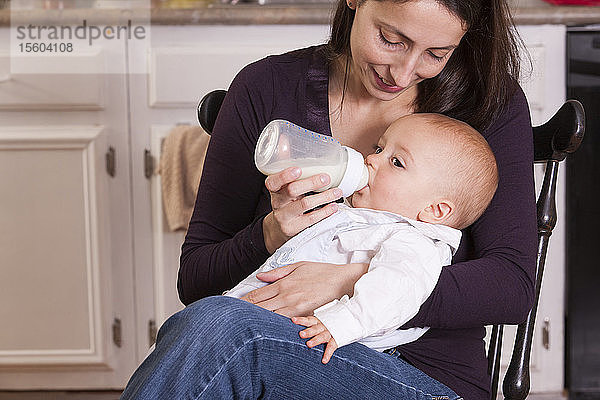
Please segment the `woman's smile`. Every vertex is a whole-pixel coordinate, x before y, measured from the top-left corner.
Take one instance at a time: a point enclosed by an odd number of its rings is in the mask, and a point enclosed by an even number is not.
[[[393,83],[388,81],[383,77],[377,73],[375,69],[373,69],[374,76],[375,82],[380,89],[386,92],[391,93],[396,93],[401,92],[404,88],[396,85]]]

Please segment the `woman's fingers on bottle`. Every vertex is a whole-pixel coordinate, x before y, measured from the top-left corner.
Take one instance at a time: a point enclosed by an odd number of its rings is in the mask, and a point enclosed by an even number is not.
[[[333,202],[342,197],[342,191],[338,188],[334,188],[323,192],[300,197],[295,199],[286,198],[280,194],[271,193],[271,203],[273,210],[271,214],[265,220],[264,224],[268,225],[267,229],[271,234],[272,237],[275,233],[279,240],[273,241],[281,244],[304,229],[335,213],[338,209],[338,205]]]
[[[335,213],[338,209],[338,203],[331,203],[324,206],[316,209],[304,214],[302,217],[303,222],[301,230],[313,225]]]
[[[298,215],[302,212],[293,209],[298,208],[296,202],[294,202],[287,207],[283,207],[279,209],[273,209],[273,218],[276,224],[276,229],[285,237],[283,241],[284,242],[305,228],[301,227],[298,219]]]
[[[303,200],[294,201],[285,207],[273,210],[265,219],[264,224],[269,216],[272,215],[273,222],[268,229],[271,234],[265,234],[265,244],[271,253],[296,234],[335,213],[338,209],[338,203],[331,203],[319,208],[313,209],[307,212],[305,209],[307,203]]]
[[[299,207],[300,211],[303,213],[309,212],[320,206],[326,205],[326,204],[334,202],[342,197],[342,193],[341,189],[337,188],[333,188],[326,191],[305,196],[297,200]]]
[[[267,189],[271,192],[277,192],[281,190],[284,186],[296,180],[301,176],[301,172],[300,168],[296,167],[290,167],[280,172],[269,176],[265,179],[265,185]]]
[[[328,174],[322,173],[324,174],[319,174],[303,179],[292,182],[288,185],[288,193],[290,196],[295,198],[310,192],[316,191],[323,188],[328,186],[331,182],[331,178]]]

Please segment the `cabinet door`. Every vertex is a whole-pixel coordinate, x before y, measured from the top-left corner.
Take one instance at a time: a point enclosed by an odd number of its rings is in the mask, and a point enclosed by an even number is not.
[[[559,172],[556,201],[558,218],[549,243],[531,353],[531,392],[558,392],[563,389],[564,355],[564,304],[565,250],[565,184],[564,163]],[[521,83],[529,102],[533,126],[543,124],[556,112],[566,99],[565,63],[566,57],[566,30],[564,26],[545,26],[519,26],[519,31],[531,60],[524,56]],[[509,364],[517,326],[506,326],[502,353],[501,376],[503,376]],[[544,165],[535,165],[536,194],[539,194],[544,172]],[[546,329],[548,341],[544,339]]]
[[[184,238],[184,232],[169,232],[164,219],[160,188],[160,176],[155,173],[146,178],[144,174],[144,151],[149,150],[156,166],[160,157],[161,141],[177,124],[197,125],[196,108],[199,100],[209,91],[220,88],[227,88],[237,72],[246,65],[265,56],[324,42],[328,35],[328,26],[311,25],[301,26],[244,26],[152,27],[152,48],[148,55],[150,68],[148,77],[131,76],[132,148],[134,201],[136,280],[136,301],[138,313],[138,354],[142,355],[152,343],[156,326],[160,326],[167,317],[183,307],[177,296],[176,281],[179,262],[180,248]]]
[[[0,280],[0,389],[102,389],[123,387],[136,364],[134,339],[133,282],[127,124],[125,74],[87,77],[62,75],[45,77],[58,81],[62,79],[74,86],[63,92],[66,96],[48,96],[49,82],[32,73],[20,75],[0,84],[0,100],[10,111],[0,107]],[[106,168],[106,155],[110,147],[116,149],[116,174],[110,177]],[[6,93],[22,84],[28,87],[27,95],[16,100]],[[0,29],[0,52],[7,49],[7,31]],[[108,94],[113,100],[104,104],[102,94]]]
[[[104,169],[104,154],[106,146],[106,132],[103,126],[21,126],[0,128],[0,245],[1,264],[0,317],[4,327],[0,332],[0,387],[5,388],[50,388],[103,387],[108,383],[97,378],[105,374],[96,370],[117,370],[117,353],[122,345],[122,324],[112,308],[113,295],[109,230],[108,177]],[[31,372],[32,365],[45,372]],[[71,370],[66,374],[58,371]]]

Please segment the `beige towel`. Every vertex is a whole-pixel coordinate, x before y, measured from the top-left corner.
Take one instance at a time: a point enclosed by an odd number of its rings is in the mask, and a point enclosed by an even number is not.
[[[162,148],[158,171],[161,176],[163,207],[169,229],[173,231],[180,229],[187,229],[193,210],[207,148],[210,137],[201,127],[181,125],[173,128],[162,144]]]

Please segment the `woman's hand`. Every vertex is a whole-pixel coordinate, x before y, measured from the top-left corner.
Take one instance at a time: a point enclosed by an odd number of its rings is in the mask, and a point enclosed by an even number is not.
[[[333,188],[319,193],[308,195],[304,194],[322,188],[330,183],[330,177],[326,174],[321,174],[303,179],[298,179],[301,175],[301,168],[291,167],[276,174],[267,177],[265,184],[270,193],[272,210],[263,220],[263,232],[266,248],[271,254],[293,236],[310,226],[335,213],[339,206],[332,202],[343,196],[340,188]],[[328,205],[315,210],[313,209],[324,204]]]
[[[335,299],[339,299],[344,295],[352,296],[355,282],[368,270],[368,263],[340,265],[326,263],[304,262],[298,262],[263,273],[257,274],[257,278],[271,284],[252,291],[242,298],[247,301],[266,309],[288,317],[312,315],[315,309]]]

